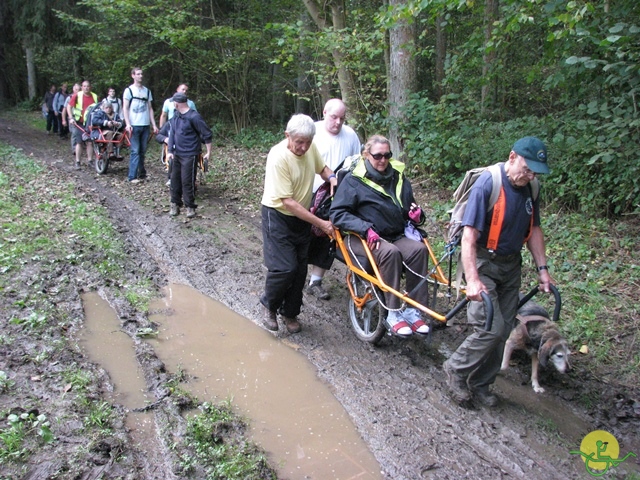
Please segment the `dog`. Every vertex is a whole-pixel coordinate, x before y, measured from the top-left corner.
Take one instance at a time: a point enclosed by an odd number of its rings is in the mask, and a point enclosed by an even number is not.
[[[529,301],[518,310],[516,317],[517,322],[505,344],[501,370],[506,370],[509,366],[511,356],[514,350],[525,350],[532,359],[532,368],[531,381],[533,389],[537,394],[546,391],[539,385],[538,374],[539,365],[545,367],[550,363],[558,372],[563,373],[570,369],[569,359],[570,351],[567,341],[562,337],[556,324],[550,320],[548,313],[543,307],[533,301]]]

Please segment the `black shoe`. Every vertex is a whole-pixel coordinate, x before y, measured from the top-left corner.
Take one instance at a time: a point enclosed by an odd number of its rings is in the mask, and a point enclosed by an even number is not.
[[[321,280],[316,280],[310,284],[307,288],[307,292],[316,297],[320,299],[326,300],[330,299],[330,295],[322,286]]]

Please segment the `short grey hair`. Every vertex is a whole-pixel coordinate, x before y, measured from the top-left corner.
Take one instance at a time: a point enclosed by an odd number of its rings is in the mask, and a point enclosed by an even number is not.
[[[292,137],[300,137],[308,139],[312,139],[315,135],[316,131],[315,124],[312,118],[304,114],[294,114],[287,124],[285,132]]]

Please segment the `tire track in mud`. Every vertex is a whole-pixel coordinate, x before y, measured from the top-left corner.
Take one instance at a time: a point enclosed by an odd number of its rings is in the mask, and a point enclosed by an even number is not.
[[[557,432],[546,432],[537,426],[540,419],[530,405],[525,407],[506,400],[496,409],[466,410],[455,405],[447,396],[441,364],[445,357],[439,353],[441,344],[453,349],[462,338],[448,330],[436,332],[430,345],[415,339],[406,341],[386,337],[378,348],[358,341],[348,325],[345,266],[335,265],[324,282],[334,296],[328,302],[306,296],[301,321],[304,330],[296,336],[282,335],[288,343],[308,357],[348,413],[388,478],[413,480],[423,478],[446,479],[522,478],[559,479],[583,478],[580,464],[568,454],[567,443],[575,444],[577,438],[564,438]],[[125,184],[123,168],[115,169],[104,177],[87,170],[75,173],[64,143],[52,155],[50,142],[45,139],[29,146],[35,155],[46,160],[53,167],[76,177],[79,189],[93,193],[108,210],[113,222],[125,239],[128,255],[153,264],[144,266],[146,271],[157,268],[166,281],[188,284],[258,324],[258,300],[264,281],[261,250],[259,219],[215,196],[215,185],[202,188],[198,217],[191,221],[170,218],[163,208],[168,207],[168,193],[160,167],[148,161],[151,180],[137,187]],[[160,383],[146,364],[149,389],[158,389]],[[26,139],[30,136],[29,127],[13,126],[14,131],[22,129]],[[178,414],[159,409],[156,415],[170,417]],[[147,359],[154,356],[148,345],[142,348]],[[583,415],[581,421],[588,425],[589,419]],[[160,424],[176,421],[165,418]]]

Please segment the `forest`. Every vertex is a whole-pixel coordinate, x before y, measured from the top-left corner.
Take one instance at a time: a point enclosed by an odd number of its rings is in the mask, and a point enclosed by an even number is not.
[[[412,176],[430,176],[440,187],[453,188],[467,169],[505,159],[515,139],[528,135],[539,136],[548,146],[552,172],[544,181],[543,197],[548,209],[576,211],[594,217],[637,215],[640,211],[640,164],[637,153],[640,137],[637,94],[640,83],[640,3],[635,0],[484,0],[112,0],[8,0],[0,3],[0,101],[4,108],[38,109],[47,87],[89,79],[97,95],[104,96],[111,85],[120,93],[131,82],[130,69],[137,65],[145,70],[145,82],[154,94],[156,112],[181,82],[186,82],[199,110],[214,128],[218,142],[226,143],[239,134],[265,144],[279,137],[290,114],[303,111],[319,119],[324,101],[340,96],[349,107],[347,120],[364,139],[372,133],[383,133],[391,139],[395,155],[409,164]]]

